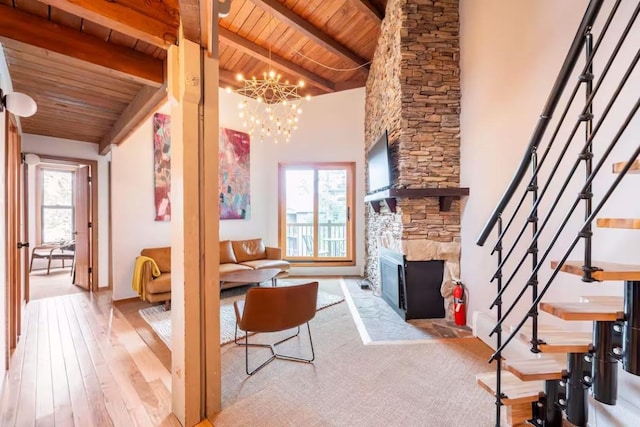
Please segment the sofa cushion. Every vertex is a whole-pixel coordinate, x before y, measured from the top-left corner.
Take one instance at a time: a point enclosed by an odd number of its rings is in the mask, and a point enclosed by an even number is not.
[[[265,246],[261,238],[248,240],[232,241],[233,250],[236,258],[239,263],[267,258]]]
[[[160,293],[171,292],[171,273],[162,273],[161,275],[154,279],[150,281],[146,284],[146,292],[155,294]]]
[[[224,241],[220,241],[220,264],[231,263],[237,263],[237,262],[232,246],[231,241],[227,240]]]
[[[274,268],[278,268],[287,272],[290,268],[290,264],[288,261],[280,260],[263,259],[261,260],[247,261],[242,263],[241,265],[249,266],[254,269]]]
[[[220,266],[219,270],[220,274],[227,273],[229,273],[237,271],[248,270],[252,270],[253,268],[245,265],[232,263],[227,263],[225,264],[220,264]]]
[[[160,248],[146,248],[141,251],[141,255],[154,259],[161,273],[169,273],[171,270],[171,247],[162,247]]]

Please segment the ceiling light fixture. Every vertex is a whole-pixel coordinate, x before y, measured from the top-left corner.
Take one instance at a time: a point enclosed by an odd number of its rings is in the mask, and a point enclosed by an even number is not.
[[[23,93],[17,92],[5,93],[0,88],[0,112],[3,112],[5,108],[10,112],[20,117],[29,117],[33,115],[37,112],[37,104],[31,97]]]
[[[299,116],[303,112],[300,104],[303,96],[298,93],[298,89],[304,87],[304,81],[300,81],[296,84],[281,80],[282,76],[274,71],[271,67],[271,46],[269,46],[269,71],[263,73],[263,78],[259,80],[255,77],[247,78],[240,74],[236,75],[238,80],[244,85],[235,92],[248,98],[239,103],[239,116],[243,121],[243,125],[251,136],[255,134],[259,136],[261,141],[266,137],[272,138],[276,144],[280,141],[290,142],[291,133],[298,127]],[[270,33],[269,39],[271,35],[271,22],[269,22]],[[311,99],[308,94],[305,99]]]

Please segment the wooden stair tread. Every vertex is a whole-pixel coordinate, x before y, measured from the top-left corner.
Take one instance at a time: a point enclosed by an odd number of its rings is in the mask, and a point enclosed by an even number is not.
[[[600,295],[602,296],[580,296],[580,302],[609,302],[618,304],[623,307],[624,303],[624,298],[621,296],[606,296]]]
[[[555,354],[548,354],[536,358],[516,360],[505,360],[506,369],[518,378],[523,381],[550,380],[557,380],[562,379],[562,373],[566,366],[567,361],[565,355]]]
[[[505,406],[509,406],[538,401],[539,393],[543,391],[545,384],[541,381],[522,381],[516,377],[513,373],[506,371],[502,371],[501,378],[501,392],[505,397],[502,401]],[[496,371],[484,373],[476,375],[476,380],[479,385],[491,394],[495,396],[496,382]]]
[[[578,302],[540,302],[540,310],[546,312],[564,320],[573,321],[614,321],[623,318],[623,304],[621,300],[605,299]]]
[[[597,261],[593,261],[593,266],[602,269],[592,273],[593,278],[600,281],[609,280],[632,280],[630,281],[640,280],[640,266],[638,265],[621,264],[608,262]],[[576,275],[583,276],[582,266],[584,261],[566,261],[564,265],[561,267],[561,271]],[[551,268],[554,269],[558,266],[558,261],[551,261]]]
[[[539,345],[539,349],[543,353],[584,353],[589,351],[589,347],[592,342],[592,332],[579,332],[544,326],[539,328],[538,333],[538,339],[545,342]],[[532,333],[530,327],[523,327],[519,333],[519,337],[528,343],[531,339]]]
[[[636,174],[640,173],[640,160],[635,160],[632,164],[630,168],[627,173],[632,174]],[[620,173],[627,163],[628,162],[618,162],[613,164],[612,171],[614,173]]]
[[[597,226],[603,228],[608,228],[631,229],[640,229],[640,218],[598,218],[597,221]]]

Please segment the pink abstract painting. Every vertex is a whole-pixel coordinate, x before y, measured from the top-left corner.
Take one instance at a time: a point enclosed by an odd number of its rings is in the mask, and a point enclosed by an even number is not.
[[[219,197],[220,219],[248,219],[250,215],[250,139],[249,134],[229,129],[220,128],[219,147]]]
[[[170,221],[171,217],[170,191],[171,189],[171,153],[170,149],[171,143],[170,120],[170,116],[156,112],[153,117],[154,160],[154,177],[155,199],[155,221]]]

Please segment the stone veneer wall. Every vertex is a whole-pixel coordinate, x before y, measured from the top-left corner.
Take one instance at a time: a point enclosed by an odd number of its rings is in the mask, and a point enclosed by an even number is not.
[[[459,122],[460,106],[459,47],[459,25],[458,0],[389,0],[379,39],[366,86],[365,123],[366,150],[387,128],[392,149],[393,174],[392,181],[395,188],[459,187],[460,157]],[[449,212],[440,212],[438,198],[398,199],[396,214],[383,208],[377,215],[369,205],[366,210],[366,243],[367,259],[365,275],[376,287],[379,282],[378,259],[380,236],[384,235],[400,243],[417,239],[441,242],[460,242],[460,202],[455,200]]]

